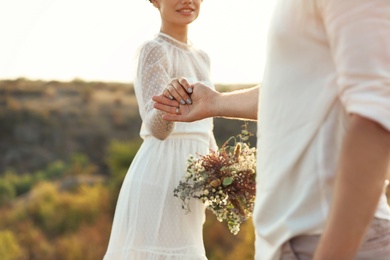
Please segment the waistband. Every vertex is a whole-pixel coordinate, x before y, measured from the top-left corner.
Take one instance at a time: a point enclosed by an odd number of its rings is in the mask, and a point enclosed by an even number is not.
[[[202,143],[208,146],[210,145],[210,137],[208,134],[204,133],[195,133],[197,134],[191,133],[192,134],[184,133],[177,133],[169,135],[165,140],[160,140],[156,138],[152,135],[145,135],[140,137],[145,141],[152,141],[150,140],[161,142],[172,140],[182,140],[197,141]]]

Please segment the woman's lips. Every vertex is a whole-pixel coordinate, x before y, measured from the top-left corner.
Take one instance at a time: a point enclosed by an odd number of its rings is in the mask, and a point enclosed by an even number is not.
[[[183,14],[192,14],[194,11],[194,9],[188,8],[183,8],[176,11]]]

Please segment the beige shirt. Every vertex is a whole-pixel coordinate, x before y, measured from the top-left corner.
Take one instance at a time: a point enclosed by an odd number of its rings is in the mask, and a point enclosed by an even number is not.
[[[390,131],[390,0],[277,0],[269,34],[268,54],[264,80],[262,85],[259,106],[257,196],[253,220],[256,228],[256,259],[279,259],[280,247],[286,240],[298,235],[321,234],[330,208],[337,164],[342,139],[349,121],[348,114],[353,113],[369,118],[379,123]],[[390,219],[390,210],[384,193],[377,208],[375,216],[379,218]]]

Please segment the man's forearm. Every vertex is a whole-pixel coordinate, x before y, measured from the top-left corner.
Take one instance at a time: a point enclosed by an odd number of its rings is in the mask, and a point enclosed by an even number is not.
[[[251,88],[231,92],[221,93],[219,96],[217,101],[215,101],[215,108],[213,109],[212,116],[232,118],[238,119],[242,119],[257,120],[257,116],[259,95],[259,85]]]
[[[384,188],[384,183],[389,169],[390,149],[390,133],[379,125],[367,119],[354,115],[351,119],[351,123],[344,139],[335,186],[333,202],[325,229],[316,251],[315,259],[354,259],[355,255],[359,248],[366,231],[374,215],[381,194]]]

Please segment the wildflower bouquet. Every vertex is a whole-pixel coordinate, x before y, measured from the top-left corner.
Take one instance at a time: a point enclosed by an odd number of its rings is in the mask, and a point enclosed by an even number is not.
[[[182,208],[188,212],[190,211],[189,204],[190,199],[194,198],[199,200],[206,205],[208,209],[212,211],[220,222],[226,220],[229,230],[236,235],[240,229],[240,224],[244,222],[252,216],[255,198],[256,154],[256,148],[251,148],[249,144],[245,142],[252,134],[247,131],[247,124],[239,135],[231,137],[225,142],[219,150],[210,150],[209,154],[196,157],[190,155],[187,165],[187,172],[174,191],[174,196],[179,197],[182,201]]]

